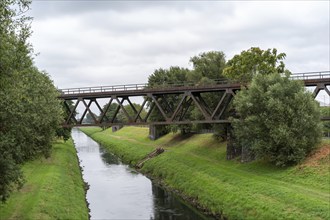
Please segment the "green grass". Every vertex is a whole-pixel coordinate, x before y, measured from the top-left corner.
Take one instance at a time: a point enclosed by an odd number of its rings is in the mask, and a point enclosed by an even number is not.
[[[4,204],[0,204],[0,219],[33,219],[88,219],[88,209],[86,204],[84,186],[75,150],[72,141],[63,142],[59,141],[54,144],[52,153],[49,159],[42,158],[26,163],[22,168],[26,181],[22,189],[12,194],[8,201]]]
[[[262,161],[257,161],[243,164],[235,160],[230,161],[226,160],[226,144],[218,143],[213,139],[211,134],[205,134],[183,137],[173,134],[169,134],[155,141],[148,140],[148,128],[126,127],[113,134],[110,129],[103,131],[97,128],[83,128],[82,130],[111,151],[122,157],[124,161],[134,164],[158,146],[165,147],[166,151],[161,155],[146,162],[141,171],[160,180],[168,187],[178,192],[184,197],[194,201],[201,208],[209,210],[212,214],[217,215],[221,214],[230,219],[330,219],[330,179],[329,156],[316,161],[311,165],[307,162],[294,167],[284,168],[279,168]],[[329,145],[323,148],[329,149]]]

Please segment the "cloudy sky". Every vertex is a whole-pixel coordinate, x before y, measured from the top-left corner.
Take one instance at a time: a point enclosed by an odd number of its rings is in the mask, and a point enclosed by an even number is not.
[[[171,1],[97,1],[33,0],[30,14],[35,18],[31,26],[34,32],[31,41],[36,52],[40,53],[35,59],[37,67],[48,72],[58,88],[67,88],[87,86],[109,85],[147,82],[148,75],[158,68],[167,68],[171,66],[178,66],[192,68],[189,62],[190,57],[206,51],[224,51],[228,60],[238,53],[251,47],[270,48],[277,48],[279,52],[283,52],[287,54],[286,62],[287,68],[293,72],[321,71],[330,69],[329,20],[329,1]]]

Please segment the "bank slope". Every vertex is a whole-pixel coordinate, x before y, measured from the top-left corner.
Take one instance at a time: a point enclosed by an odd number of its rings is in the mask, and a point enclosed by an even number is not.
[[[6,204],[0,204],[0,220],[9,219],[88,219],[88,209],[86,203],[84,185],[81,174],[77,156],[72,141],[64,142],[59,141],[54,144],[52,153],[49,159],[42,158],[26,163],[22,169],[26,178],[26,182],[21,190],[12,194]]]
[[[173,134],[169,134],[155,141],[149,141],[148,136],[148,128],[126,127],[114,134],[109,130],[102,131],[98,128],[86,128],[82,130],[111,151],[120,156],[127,162],[135,164],[147,154],[157,147],[164,147],[166,152],[146,162],[141,170],[160,180],[168,187],[176,191],[202,209],[206,210],[218,217],[222,216],[232,219],[330,219],[330,194],[329,183],[330,179],[329,168],[329,145],[325,144],[321,150],[327,152],[316,158],[310,158],[303,164],[288,168],[279,168],[260,161],[242,164],[235,160],[226,161],[226,145],[214,141],[211,134],[202,134],[183,137]]]

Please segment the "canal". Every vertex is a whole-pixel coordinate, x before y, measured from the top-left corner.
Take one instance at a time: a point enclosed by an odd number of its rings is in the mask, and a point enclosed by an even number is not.
[[[91,219],[154,219],[165,220],[208,219],[208,218],[184,202],[172,193],[165,190],[146,177],[127,165],[122,163],[118,157],[108,152],[97,143],[78,129],[72,129],[72,135],[83,172],[84,181],[89,184],[89,188],[87,192],[87,201],[89,204]]]

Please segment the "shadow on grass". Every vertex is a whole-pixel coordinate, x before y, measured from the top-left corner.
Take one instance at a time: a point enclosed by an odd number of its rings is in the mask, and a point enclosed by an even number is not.
[[[163,145],[166,147],[171,147],[176,146],[179,142],[181,145],[183,141],[186,141],[195,135],[191,133],[187,134],[183,134],[185,135],[180,134],[176,134],[168,141]]]

